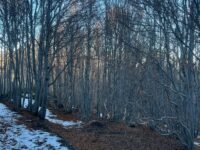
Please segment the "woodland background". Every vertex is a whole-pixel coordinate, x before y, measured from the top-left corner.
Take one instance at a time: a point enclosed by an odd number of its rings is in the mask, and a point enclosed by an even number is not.
[[[29,99],[29,110],[44,119],[48,101],[53,98],[59,107],[64,107],[66,112],[71,112],[78,109],[81,113],[83,119],[87,120],[94,116],[119,121],[124,121],[128,123],[147,122],[153,128],[163,134],[176,134],[183,143],[187,144],[189,149],[193,149],[193,140],[199,134],[200,116],[199,108],[200,106],[200,66],[199,62],[200,58],[200,0],[195,0],[83,0],[0,0],[0,93],[2,97],[6,97],[13,99],[17,109],[21,108],[21,97],[27,96]]]

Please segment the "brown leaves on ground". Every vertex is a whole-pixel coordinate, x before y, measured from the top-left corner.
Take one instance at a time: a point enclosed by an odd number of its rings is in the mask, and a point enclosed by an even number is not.
[[[122,123],[119,123],[101,120],[101,121],[94,120],[84,124],[82,127],[64,128],[62,126],[46,121],[48,120],[42,121],[32,115],[27,111],[22,111],[20,112],[23,116],[19,121],[20,124],[26,124],[30,128],[37,129],[44,129],[57,134],[58,135],[63,138],[63,144],[66,144],[78,150],[184,150],[187,148],[181,144],[180,141],[173,137],[162,136],[157,133],[146,127],[142,126],[131,128]],[[54,110],[54,108],[49,108],[52,109],[54,114],[55,112],[59,119],[67,120],[72,121],[78,120],[77,115],[75,114],[63,114],[58,110]],[[13,107],[8,101],[4,103],[11,108]]]

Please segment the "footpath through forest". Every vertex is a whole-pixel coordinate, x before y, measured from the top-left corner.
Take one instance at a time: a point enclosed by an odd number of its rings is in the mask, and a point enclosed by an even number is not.
[[[28,128],[23,124],[19,124],[18,121],[23,118],[22,116],[12,111],[5,105],[1,103],[0,104],[0,148],[4,150],[19,149],[21,150],[26,149],[31,149],[44,150],[53,149],[58,150],[56,149],[63,150],[68,150],[65,145],[62,144],[62,139],[55,135],[51,133],[41,130],[34,130],[30,128]],[[29,120],[25,120],[23,121],[27,121]]]
[[[122,123],[118,123],[110,121],[100,120],[95,120],[84,123],[78,121],[78,114],[63,114],[62,110],[56,108],[51,105],[47,113],[47,119],[43,121],[32,115],[27,111],[25,109],[17,113],[13,111],[14,107],[10,101],[5,100],[1,100],[0,107],[1,112],[0,115],[0,147],[7,150],[12,149],[29,149],[44,150],[48,149],[53,150],[66,150],[70,149],[85,150],[145,150],[184,150],[187,148],[179,142],[179,140],[174,137],[162,136],[145,126],[129,127]]]

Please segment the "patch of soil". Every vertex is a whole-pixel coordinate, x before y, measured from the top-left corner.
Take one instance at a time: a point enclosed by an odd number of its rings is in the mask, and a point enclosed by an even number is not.
[[[144,126],[140,126],[133,128],[129,127],[123,123],[119,123],[99,120],[94,120],[84,124],[81,128],[76,127],[70,128],[64,128],[61,126],[50,122],[46,120],[44,121],[39,120],[38,118],[32,115],[27,111],[24,110],[19,112],[23,117],[19,121],[20,124],[26,124],[29,128],[34,129],[41,129],[41,128],[54,133],[60,136],[63,140],[63,144],[68,144],[66,145],[78,150],[186,150],[186,147],[180,143],[181,142],[174,137],[162,136],[148,128]],[[76,118],[76,114],[71,114],[64,115],[60,112],[56,110],[52,111],[61,119],[72,121],[70,120],[79,120]],[[2,101],[12,109],[14,107],[7,101]]]

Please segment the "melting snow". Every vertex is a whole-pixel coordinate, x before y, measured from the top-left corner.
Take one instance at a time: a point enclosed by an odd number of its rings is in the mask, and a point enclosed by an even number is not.
[[[80,121],[75,122],[73,121],[65,121],[58,119],[56,115],[54,115],[48,108],[46,111],[46,116],[45,118],[49,121],[56,124],[62,125],[63,127],[76,126],[80,126],[82,122]],[[29,100],[30,99],[25,98],[21,98],[21,104],[24,108],[28,108]],[[35,102],[35,100],[32,100],[32,104],[36,103]],[[41,108],[40,106],[39,111]]]
[[[46,119],[51,122],[57,124],[61,125],[65,127],[72,126],[77,126],[75,125],[80,126],[82,122],[80,121],[76,122],[70,121],[65,121],[58,119],[57,120],[57,116],[53,114],[52,113],[48,108],[46,111]]]
[[[200,143],[195,141],[194,144],[195,145],[200,147]]]
[[[28,108],[29,103],[29,99],[25,98],[21,98],[21,106],[26,109],[27,108]],[[35,102],[35,100],[32,100],[32,104],[36,103]]]
[[[53,135],[50,133],[39,130],[30,130],[25,127],[27,126],[21,125],[17,125],[16,122],[17,118],[21,117],[21,116],[9,110],[4,104],[0,104],[0,112],[1,110],[0,117],[0,147],[3,149],[19,149],[21,150],[26,149],[45,150],[51,149],[62,150],[67,150],[69,149],[65,147],[59,142],[61,139],[55,135]]]

